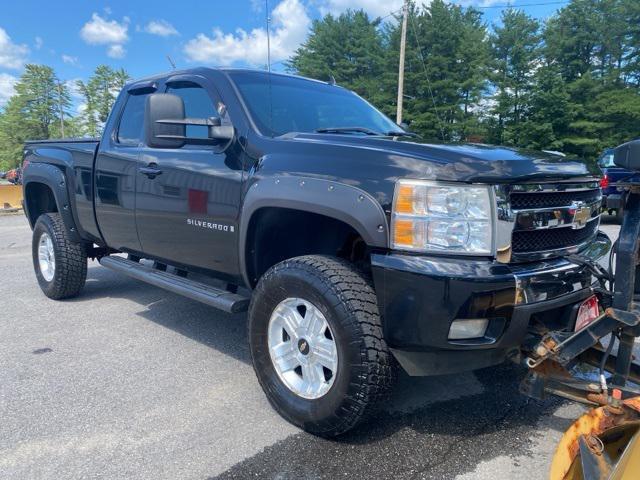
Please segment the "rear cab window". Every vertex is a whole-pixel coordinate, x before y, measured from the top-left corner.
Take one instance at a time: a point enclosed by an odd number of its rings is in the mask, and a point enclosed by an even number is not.
[[[144,93],[128,93],[125,105],[122,113],[117,131],[116,139],[119,144],[126,145],[137,146],[141,144],[143,138],[145,103],[149,92]]]

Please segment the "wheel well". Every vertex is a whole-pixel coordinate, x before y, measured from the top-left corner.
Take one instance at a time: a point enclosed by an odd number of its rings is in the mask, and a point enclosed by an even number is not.
[[[44,213],[58,212],[57,205],[52,190],[45,184],[41,183],[31,182],[26,185],[25,190],[25,201],[30,222],[32,226],[34,225],[40,215]]]
[[[253,288],[261,276],[272,266],[286,259],[304,255],[316,254],[333,255],[355,262],[365,264],[369,254],[368,247],[358,232],[346,223],[331,217],[299,210],[269,207],[260,209],[252,216],[247,233],[245,255],[248,278]]]

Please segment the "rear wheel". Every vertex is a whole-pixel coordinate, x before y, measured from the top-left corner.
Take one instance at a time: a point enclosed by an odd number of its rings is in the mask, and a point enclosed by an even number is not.
[[[87,258],[86,251],[83,245],[70,241],[65,227],[59,213],[47,213],[39,217],[34,228],[32,246],[32,253],[35,273],[40,287],[47,297],[54,299],[60,299],[69,298],[77,295],[85,284],[87,271]]]
[[[382,336],[382,331],[375,294],[368,279],[347,262],[337,258],[318,256],[305,256],[284,261],[271,268],[261,279],[253,295],[249,315],[249,337],[254,368],[265,393],[274,407],[285,419],[311,433],[323,436],[337,436],[351,429],[366,417],[386,397],[395,377],[395,363]]]

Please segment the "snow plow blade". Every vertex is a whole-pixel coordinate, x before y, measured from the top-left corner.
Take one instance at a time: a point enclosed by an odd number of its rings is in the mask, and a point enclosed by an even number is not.
[[[612,402],[607,405],[592,409],[575,421],[562,438],[555,453],[550,470],[550,480],[640,480],[640,397],[631,398],[623,401],[616,398],[621,392],[614,390]]]

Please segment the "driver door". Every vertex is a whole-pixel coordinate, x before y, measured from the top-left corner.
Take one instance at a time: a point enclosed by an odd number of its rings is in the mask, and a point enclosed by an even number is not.
[[[238,221],[243,173],[241,166],[241,150],[233,143],[226,151],[215,145],[199,145],[187,144],[179,149],[142,147],[138,161],[139,167],[136,179],[136,223],[142,249],[145,254],[169,263],[207,269],[234,276],[238,274]],[[222,125],[231,125],[231,120],[222,105],[220,97],[211,82],[203,77],[188,75],[181,75],[168,79],[165,91],[181,97],[184,101],[186,118],[207,118],[222,115]],[[207,138],[207,127],[187,126],[187,136]],[[148,172],[160,172],[155,175]]]

